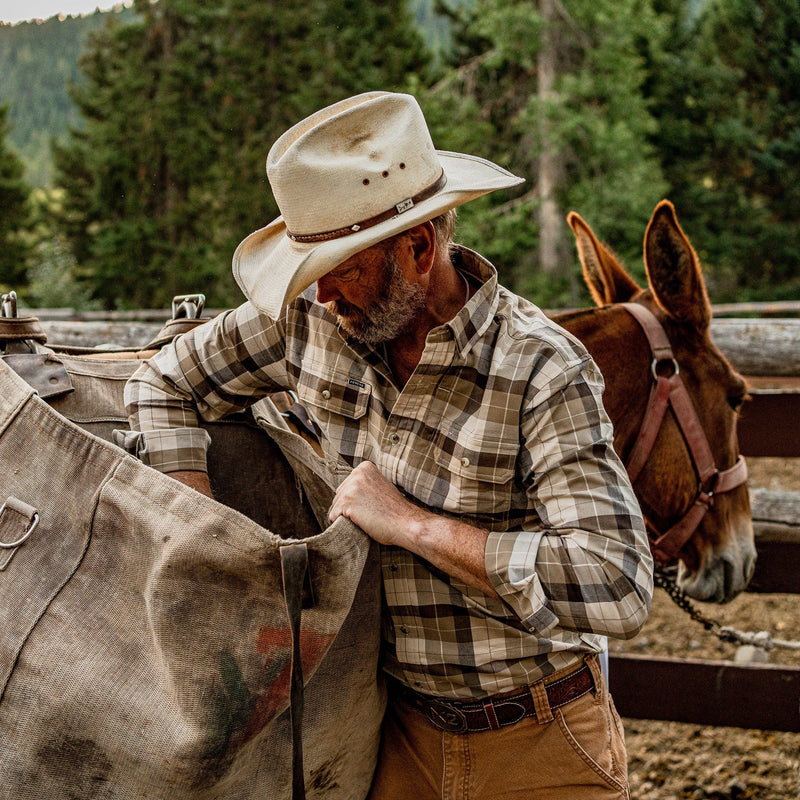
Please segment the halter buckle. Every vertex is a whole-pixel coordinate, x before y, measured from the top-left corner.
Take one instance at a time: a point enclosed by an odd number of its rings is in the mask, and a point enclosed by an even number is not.
[[[713,473],[704,481],[708,484],[708,488],[704,488],[702,480],[698,485],[698,496],[706,495],[709,499],[709,505],[713,505],[715,491],[720,477],[720,473],[719,469],[715,469]]]

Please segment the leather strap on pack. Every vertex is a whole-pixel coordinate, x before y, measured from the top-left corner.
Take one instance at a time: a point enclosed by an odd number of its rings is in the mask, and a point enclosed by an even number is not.
[[[14,341],[29,340],[43,344],[47,341],[47,337],[42,327],[38,318],[34,317],[18,318],[20,317],[0,317],[0,344]]]
[[[290,714],[292,738],[292,800],[305,800],[305,791],[302,742],[302,729],[304,698],[303,677],[300,642],[301,616],[304,584],[308,567],[308,555],[306,543],[299,542],[280,546],[283,589],[291,633],[292,653],[290,700]]]
[[[34,353],[29,352],[0,355],[1,359],[29,385],[34,388],[42,399],[50,399],[73,391],[72,381],[63,363],[56,357],[47,353]]]

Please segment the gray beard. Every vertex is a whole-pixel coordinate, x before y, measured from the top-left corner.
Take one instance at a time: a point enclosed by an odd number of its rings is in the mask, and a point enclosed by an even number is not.
[[[359,309],[344,300],[332,301],[327,304],[327,309],[336,315],[340,326],[351,337],[368,345],[373,346],[393,340],[405,330],[425,304],[425,293],[423,288],[406,280],[394,252],[388,252],[384,275],[384,288],[378,299],[366,309]]]

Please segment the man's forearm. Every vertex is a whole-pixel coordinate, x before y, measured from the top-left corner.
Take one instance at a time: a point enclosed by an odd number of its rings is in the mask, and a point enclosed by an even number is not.
[[[498,596],[486,573],[484,554],[488,532],[451,518],[442,516],[418,507],[406,499],[379,471],[372,462],[362,462],[338,488],[329,513],[331,521],[341,514],[360,527],[372,538],[383,544],[402,547],[425,559],[438,569],[490,596]]]
[[[209,497],[213,498],[209,478],[207,473],[200,471],[184,470],[165,473],[170,477],[203,494]]]

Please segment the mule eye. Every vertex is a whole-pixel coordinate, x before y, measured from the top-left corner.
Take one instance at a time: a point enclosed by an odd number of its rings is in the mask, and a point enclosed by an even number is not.
[[[738,411],[746,400],[748,399],[748,394],[740,394],[742,395],[729,396],[727,400],[730,406],[734,411]]]

